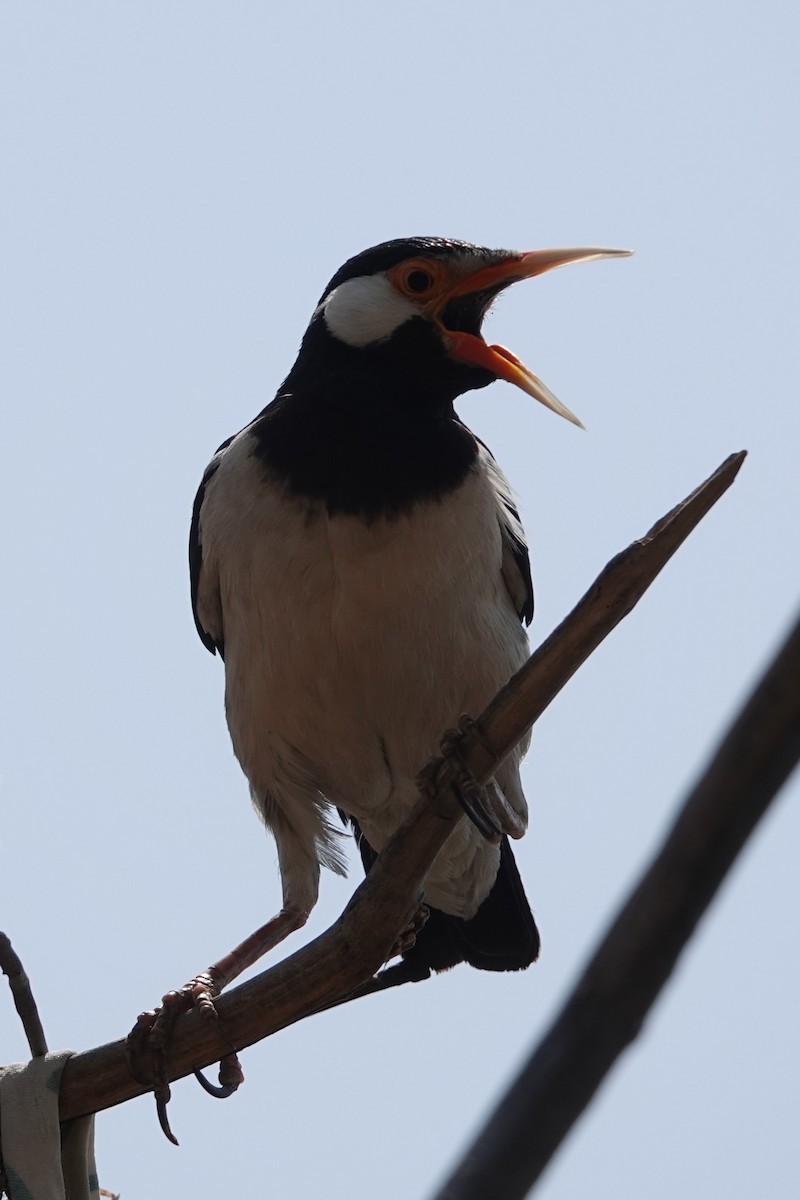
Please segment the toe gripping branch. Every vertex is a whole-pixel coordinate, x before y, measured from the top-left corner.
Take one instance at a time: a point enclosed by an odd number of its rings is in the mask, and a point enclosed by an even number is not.
[[[476,738],[483,746],[492,759],[497,760],[496,752],[483,736],[479,726],[473,718],[465,715],[459,719],[458,728],[446,731],[441,742],[442,758],[449,763],[453,772],[451,786],[463,810],[482,835],[493,844],[498,844],[504,833],[513,838],[521,838],[525,827],[518,814],[512,809],[496,781],[492,779],[484,786],[475,779],[465,760],[464,745],[467,738]],[[426,770],[421,778],[422,785],[432,782],[442,763],[441,758],[430,765],[434,768],[433,777],[429,778]]]
[[[171,1094],[168,1078],[167,1059],[176,1021],[182,1013],[196,1007],[206,1018],[216,1021],[220,1035],[219,1016],[214,1002],[225,984],[235,978],[246,962],[234,968],[225,960],[191,980],[181,988],[166,993],[159,1008],[141,1013],[127,1039],[128,1062],[133,1078],[154,1091],[159,1125],[170,1142],[178,1144],[169,1124],[167,1109]],[[446,764],[449,769],[450,783],[465,813],[484,837],[493,844],[498,844],[504,834],[519,838],[525,830],[520,818],[511,807],[494,779],[484,786],[475,779],[466,762],[465,743],[467,738],[478,738],[493,762],[497,754],[484,738],[477,723],[469,716],[461,716],[457,729],[447,731],[441,742],[442,758],[433,760],[418,777],[418,784],[424,791],[435,788],[441,767]],[[193,1072],[204,1090],[215,1098],[226,1099],[237,1090],[245,1078],[233,1045],[220,1062],[218,1086],[209,1082],[200,1070]],[[414,945],[415,938],[428,915],[423,905],[410,927],[402,934],[394,953],[403,953]],[[388,978],[379,984],[380,988],[419,977],[404,966],[401,977],[392,975],[396,968],[383,973]],[[363,995],[377,989],[374,981],[363,990]]]
[[[155,1095],[158,1120],[163,1133],[175,1145],[179,1144],[168,1123],[167,1108],[171,1095],[167,1070],[167,1059],[176,1021],[181,1014],[195,1007],[207,1018],[217,1022],[219,1033],[219,1015],[213,1002],[221,989],[211,970],[192,979],[182,988],[165,993],[159,1008],[141,1013],[126,1040],[126,1048],[130,1072],[136,1080],[152,1089]],[[229,1098],[245,1079],[235,1050],[232,1045],[230,1052],[221,1059],[219,1067],[219,1084],[215,1085],[208,1081],[199,1069],[193,1073],[207,1093],[219,1099]]]

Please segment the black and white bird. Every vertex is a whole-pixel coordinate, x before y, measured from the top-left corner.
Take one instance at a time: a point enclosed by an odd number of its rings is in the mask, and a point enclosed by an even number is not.
[[[517,253],[424,236],[385,242],[352,258],[334,275],[315,309],[295,363],[271,404],[219,449],[205,472],[194,506],[190,551],[193,608],[201,640],[224,659],[226,713],[235,753],[249,782],[253,802],[277,842],[284,907],[248,941],[246,959],[221,971],[221,983],[304,923],[317,899],[321,867],[345,870],[336,809],[352,821],[366,869],[418,799],[415,776],[462,713],[478,713],[528,656],[525,626],[534,614],[531,575],[524,535],[508,484],[487,449],[455,414],[457,397],[499,379],[513,383],[557,413],[580,423],[512,353],[481,338],[481,323],[494,298],[511,283],[568,263],[628,253],[614,250],[578,249]],[[424,886],[431,917],[406,957],[406,978],[419,978],[462,961],[490,971],[522,969],[536,958],[540,941],[506,836],[494,845],[465,817],[440,852]],[[498,769],[496,783],[523,830],[528,812],[520,780],[521,747]]]

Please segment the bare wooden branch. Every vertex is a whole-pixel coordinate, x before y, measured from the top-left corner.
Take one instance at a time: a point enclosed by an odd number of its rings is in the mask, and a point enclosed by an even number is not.
[[[744,451],[729,456],[712,475],[684,500],[658,521],[646,534],[612,559],[573,610],[487,707],[478,722],[481,739],[496,749],[497,759],[502,760],[547,707],[576,671],[602,641],[633,608],[667,562],[700,521],[733,482],[746,456]],[[482,758],[480,744],[471,750],[469,764],[477,778],[490,778],[497,762]]]
[[[446,759],[440,766],[433,793],[422,799],[409,819],[386,846],[340,918],[329,930],[287,959],[218,999],[219,1024],[191,1011],[178,1022],[170,1052],[169,1077],[173,1081],[218,1060],[233,1048],[241,1049],[356,992],[385,962],[400,930],[407,926],[417,906],[420,891],[434,858],[463,813],[450,789],[453,763]],[[736,477],[745,454],[732,455],[703,485],[608,565],[576,608],[478,718],[476,735],[468,735],[461,749],[474,777],[485,780],[604,637],[629,612],[677,548]],[[60,1116],[65,1119],[113,1106],[148,1090],[131,1079],[122,1040],[74,1056],[65,1067],[60,1097]]]
[[[0,932],[0,969],[8,978],[16,1009],[20,1017],[32,1057],[40,1057],[47,1053],[47,1043],[29,980],[19,957],[14,950],[8,937],[5,933]]]
[[[728,732],[684,806],[664,844],[617,916],[556,1020],[442,1188],[434,1200],[521,1200],[534,1184],[622,1051],[633,1041],[696,926],[744,844],[800,758],[800,620]]]

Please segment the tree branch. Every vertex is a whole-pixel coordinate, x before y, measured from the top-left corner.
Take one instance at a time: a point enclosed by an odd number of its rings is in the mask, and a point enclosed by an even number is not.
[[[744,844],[800,758],[800,620],[724,738],[710,764],[691,793],[661,849],[619,913],[552,1026],[442,1188],[434,1200],[520,1200],[534,1184],[622,1051],[636,1038],[648,1012],[673,969],[680,954]]]
[[[399,932],[410,923],[432,861],[463,814],[450,788],[456,764],[446,758],[439,763],[435,788],[419,802],[410,818],[388,843],[341,916],[329,930],[290,957],[218,999],[219,1024],[191,1011],[178,1022],[170,1049],[169,1078],[174,1081],[236,1049],[241,1049],[351,994],[372,977],[387,959]],[[461,755],[476,778],[485,781],[593,650],[632,608],[678,547],[734,480],[745,457],[744,452],[730,456],[705,483],[606,567],[579,604],[478,718],[475,733],[465,736]],[[59,1114],[65,1119],[111,1107],[148,1090],[130,1077],[122,1040],[73,1056],[63,1072]]]
[[[0,969],[8,978],[15,1006],[22,1023],[32,1057],[39,1057],[47,1054],[47,1043],[30,983],[21,961],[6,934],[0,931]]]

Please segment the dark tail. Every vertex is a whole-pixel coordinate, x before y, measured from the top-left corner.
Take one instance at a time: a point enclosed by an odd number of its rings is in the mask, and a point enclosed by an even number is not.
[[[405,977],[410,980],[427,978],[431,971],[443,971],[463,962],[482,970],[508,971],[525,969],[535,961],[539,954],[540,938],[508,840],[504,835],[501,844],[500,866],[493,888],[473,918],[469,922],[432,908],[426,923],[418,935],[414,946],[403,955]],[[366,873],[377,857],[355,821],[350,818]],[[390,968],[388,973],[399,968]]]

